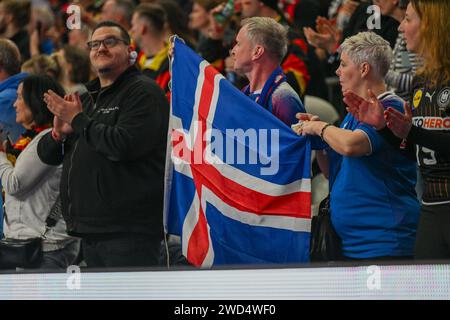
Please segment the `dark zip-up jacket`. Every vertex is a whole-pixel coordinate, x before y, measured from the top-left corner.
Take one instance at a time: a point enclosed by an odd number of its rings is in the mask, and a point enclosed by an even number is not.
[[[164,93],[154,81],[143,75],[134,67],[130,67],[110,86],[102,88],[98,79],[87,84],[88,92],[81,96],[83,111],[74,118],[71,125],[74,131],[63,144],[56,142],[49,133],[40,140],[37,153],[43,162],[52,165],[57,165],[63,162],[63,169],[61,181],[61,195],[63,215],[69,232],[76,235],[130,232],[145,233],[160,236],[162,232],[162,219],[165,153],[168,126],[169,108]]]

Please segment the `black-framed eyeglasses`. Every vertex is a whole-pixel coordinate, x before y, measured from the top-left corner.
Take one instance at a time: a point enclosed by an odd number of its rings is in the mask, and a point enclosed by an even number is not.
[[[87,42],[87,46],[88,46],[90,50],[98,50],[102,43],[107,49],[111,48],[115,46],[120,42],[122,42],[128,45],[129,43],[126,41],[125,40],[114,37],[109,37],[102,40],[95,40]]]

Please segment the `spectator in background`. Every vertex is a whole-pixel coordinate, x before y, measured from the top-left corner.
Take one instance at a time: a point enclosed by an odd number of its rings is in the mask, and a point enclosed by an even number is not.
[[[222,0],[195,0],[193,3],[192,10],[189,16],[189,20],[188,27],[198,33],[198,42],[202,42],[204,39],[208,37],[209,31],[212,26],[210,22],[211,16],[210,11],[217,6],[223,2]]]
[[[288,33],[289,41],[288,51],[281,65],[283,72],[287,75],[287,80],[291,87],[298,93],[300,97],[304,96],[306,90],[306,86],[310,79],[310,75],[307,67],[305,63],[306,58],[306,45],[291,28]],[[222,73],[226,67],[227,74],[232,74],[236,71],[231,69],[232,62],[232,58],[229,54],[229,50],[231,45],[226,38],[226,33],[234,17],[229,17],[225,23],[220,23],[215,19],[211,19],[212,26],[209,32],[209,36],[198,50],[207,61],[214,62],[214,64]],[[258,17],[267,17],[272,18],[286,26],[290,24],[284,17],[278,7],[277,1],[272,1],[266,0],[264,1],[252,0],[242,2],[240,14],[241,18]],[[224,3],[211,10],[213,16],[221,13],[226,3]]]
[[[60,40],[57,39],[58,43],[54,43],[55,37],[49,36],[53,33],[56,33],[55,22],[55,17],[53,13],[49,8],[45,7],[41,7],[37,8],[32,8],[31,19],[29,26],[30,42],[30,52],[31,56],[33,56],[41,53],[43,54],[50,55],[56,50]]]
[[[343,13],[346,18],[350,15],[349,21],[344,23],[339,23],[339,21],[334,21],[320,17],[316,20],[316,32],[311,28],[304,28],[303,30],[309,43],[315,47],[324,49],[331,55],[336,55],[340,43],[346,38],[363,31],[372,31],[381,36],[390,43],[391,47],[393,48],[397,39],[399,22],[390,16],[381,15],[380,24],[380,28],[369,29],[368,21],[372,21],[373,17],[367,11],[368,7],[372,5],[371,2],[362,2],[358,3],[354,1],[345,1],[343,5],[346,8]]]
[[[56,60],[51,56],[43,54],[38,54],[23,63],[22,68],[22,72],[35,75],[47,75],[53,78],[58,82],[61,82],[61,77],[62,71],[60,66]]]
[[[198,34],[195,49],[199,54],[219,71],[224,73],[229,81],[239,88],[241,88],[247,83],[245,78],[237,77],[235,72],[231,69],[234,62],[232,58],[229,54],[226,49],[232,47],[238,28],[235,22],[240,22],[240,18],[238,12],[228,20],[230,21],[225,21],[224,25],[219,25],[211,20],[215,18],[213,12],[223,11],[224,1],[220,0],[199,0],[193,2],[193,8],[189,18],[189,28]]]
[[[136,37],[141,38],[136,40],[137,43],[144,41],[146,48],[140,48],[137,59],[139,65],[146,75],[155,80],[158,84],[165,92],[167,97],[170,99],[169,81],[170,80],[169,69],[169,62],[167,58],[168,46],[168,40],[171,35],[175,34],[184,39],[187,44],[193,46],[194,40],[187,25],[187,16],[181,9],[177,2],[169,0],[163,1],[152,1],[152,3],[144,3],[140,5],[137,14],[133,14],[136,29],[134,33]],[[154,6],[162,8],[164,14],[159,17],[154,16],[154,10],[160,13],[162,12]],[[150,41],[158,44],[153,48],[147,43]],[[141,29],[146,24],[153,27]],[[144,52],[149,52],[150,56],[148,58]],[[141,34],[145,30],[144,40]]]
[[[101,18],[101,13],[102,7],[105,1],[87,0],[76,0],[76,4],[80,9],[82,27],[85,26],[91,30],[98,22]],[[88,38],[90,34],[89,32]]]
[[[106,0],[103,5],[101,12],[100,21],[104,21],[106,20],[113,21],[119,24],[123,27],[128,31],[131,29],[131,22],[132,16],[134,9],[134,3],[130,0]]]
[[[386,82],[390,88],[396,92],[396,94],[406,101],[410,100],[412,92],[412,81],[418,66],[420,63],[418,58],[414,52],[409,52],[406,47],[406,42],[403,33],[399,32],[393,52],[394,56],[388,73],[386,77]],[[390,16],[400,23],[404,18],[409,0],[375,0],[374,3],[379,6],[382,14]]]
[[[76,29],[70,30],[69,34],[68,35],[68,44],[72,46],[80,48],[84,50],[88,53],[89,49],[86,43],[88,42],[89,38],[89,36],[92,32],[90,28],[87,25],[83,24],[82,25],[80,29]]]
[[[18,48],[12,41],[4,39],[0,39],[0,122],[3,138],[3,140],[8,132],[14,143],[20,135],[25,130],[20,124],[16,123],[16,115],[13,106],[17,96],[17,88],[20,82],[27,74],[20,72],[20,65],[21,57]]]
[[[68,94],[77,92],[81,95],[87,91],[86,87],[83,85],[90,80],[91,69],[90,66],[89,55],[82,49],[69,45],[65,45],[57,52],[52,55],[52,58],[59,64],[61,72],[60,79],[60,83]]]
[[[315,22],[316,18],[320,15],[320,6],[317,0],[280,0],[280,7],[283,11],[285,16],[297,29],[302,30],[303,27],[311,27],[315,26]]]
[[[306,135],[320,136],[329,146],[326,155],[318,153],[322,171],[328,174],[332,186],[330,196],[331,221],[342,242],[343,255],[347,259],[387,259],[412,258],[419,215],[419,205],[415,191],[416,177],[416,162],[407,158],[405,154],[390,145],[387,138],[379,133],[372,126],[364,124],[348,114],[339,128],[306,115],[297,132]],[[336,72],[344,92],[350,90],[362,96],[373,99],[376,95],[385,108],[392,106],[399,110],[403,108],[404,101],[391,92],[387,92],[384,80],[392,58],[392,51],[388,42],[372,32],[362,32],[345,40],[341,46],[341,64]],[[330,155],[334,161],[329,162],[329,171],[327,164],[328,160]]]
[[[30,75],[23,79],[17,90],[17,99],[14,104],[16,111],[16,121],[22,125],[26,130],[14,145],[6,143],[6,150],[0,150],[0,175],[3,188],[5,192],[5,206],[4,233],[6,238],[21,239],[35,238],[44,236],[43,245],[43,261],[38,267],[46,269],[65,269],[74,263],[79,254],[79,240],[68,236],[66,230],[66,224],[60,215],[49,216],[53,205],[58,201],[61,172],[61,166],[53,166],[44,164],[37,155],[37,145],[41,138],[50,131],[53,116],[48,110],[43,100],[44,93],[51,90],[63,96],[65,92],[56,81],[47,76],[39,75]],[[46,231],[46,225],[51,229]]]
[[[103,3],[101,14],[98,21],[112,21],[117,23],[130,33],[132,25],[132,18],[135,6],[132,0],[108,0]],[[147,58],[142,50],[139,48],[134,39],[131,39],[131,47],[133,51],[136,51],[137,57],[133,60],[137,61],[137,65],[142,68]]]
[[[0,38],[6,38],[11,40],[17,45],[23,61],[24,61],[30,58],[30,38],[26,28],[30,21],[31,11],[31,1],[11,0],[5,0],[0,3]]]
[[[363,2],[361,1],[356,7],[349,21],[347,26],[343,30],[342,41],[348,37],[356,34],[362,31],[372,31],[379,35],[384,39],[388,41],[392,49],[394,47],[398,34],[398,30],[399,22],[393,18],[385,15],[381,15],[380,22],[380,28],[377,27],[372,29],[369,29],[370,24],[367,23],[370,18],[374,19],[373,18],[373,12],[367,9],[372,5],[372,1]]]
[[[341,32],[346,28],[356,8],[358,7],[359,3],[358,1],[348,0],[333,0],[328,9],[327,15],[329,19],[334,20],[336,24],[336,28]]]
[[[169,48],[166,21],[166,14],[164,10],[159,4],[153,3],[145,3],[138,6],[133,14],[131,34],[133,38],[146,56],[146,60],[142,67],[143,73],[157,82],[159,86],[163,89],[167,96],[170,94],[169,83],[170,78],[168,52]]]
[[[166,14],[167,28],[168,37],[175,34],[184,39],[186,44],[191,47],[195,47],[195,39],[192,33],[188,27],[188,15],[182,8],[177,1],[171,0],[160,0],[156,2],[162,6]]]

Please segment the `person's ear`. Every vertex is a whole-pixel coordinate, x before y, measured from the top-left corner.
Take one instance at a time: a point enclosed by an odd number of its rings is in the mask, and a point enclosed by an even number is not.
[[[253,51],[253,56],[254,60],[260,59],[262,55],[263,55],[265,51],[264,47],[263,47],[259,45],[255,46],[255,47]]]
[[[360,67],[360,70],[361,78],[363,78],[367,77],[371,69],[371,67],[369,63],[365,62],[363,62]]]
[[[146,25],[145,24],[141,25],[138,29],[138,33],[141,35],[143,35],[149,32],[149,27]]]
[[[11,14],[6,14],[4,17],[6,24],[8,24],[8,25],[12,23],[13,21],[13,15]]]

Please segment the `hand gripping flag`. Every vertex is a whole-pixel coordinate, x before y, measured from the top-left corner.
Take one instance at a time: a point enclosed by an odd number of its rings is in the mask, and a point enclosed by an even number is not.
[[[172,95],[168,154],[166,170],[165,211],[165,229],[167,233],[181,236],[182,253],[194,266],[205,267],[227,264],[262,264],[299,263],[309,261],[309,248],[311,213],[311,195],[310,164],[311,148],[309,139],[297,136],[288,126],[240,92],[210,65],[179,40],[175,38],[172,68]]]

